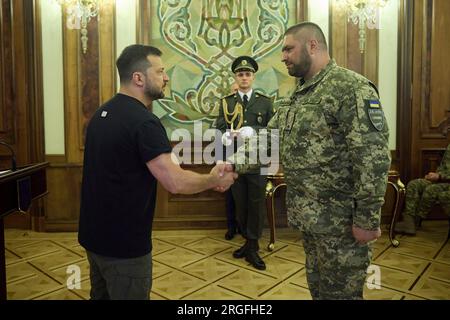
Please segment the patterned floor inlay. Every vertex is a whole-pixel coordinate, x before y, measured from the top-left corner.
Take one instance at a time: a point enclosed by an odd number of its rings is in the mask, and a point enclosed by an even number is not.
[[[259,253],[268,268],[262,271],[254,268],[244,259],[234,259],[231,253],[245,243],[242,235],[236,235],[230,242],[224,239],[225,230],[153,231],[153,285],[150,298],[154,300],[242,300],[251,299],[274,300],[310,300],[305,267],[305,254],[299,234],[291,229],[279,229],[272,252],[267,248],[269,241],[269,233],[266,229],[261,240]],[[76,233],[40,233],[10,229],[5,231],[5,246],[8,299],[19,300],[72,300],[89,299],[90,290],[89,269],[85,251],[79,244]],[[378,267],[380,274],[379,288],[375,285],[370,275],[364,291],[365,300],[403,300],[450,299],[450,243],[446,243],[448,221],[424,221],[416,236],[398,236],[401,245],[397,248],[391,246],[386,232],[373,246],[373,266]],[[69,278],[78,269],[80,277],[75,281]]]

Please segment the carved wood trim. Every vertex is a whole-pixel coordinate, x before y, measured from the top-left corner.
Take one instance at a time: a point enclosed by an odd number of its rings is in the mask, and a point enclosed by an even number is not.
[[[412,152],[412,86],[413,42],[414,1],[402,0],[400,4],[398,39],[399,46],[398,55],[398,60],[397,111],[397,145],[399,164],[399,171],[403,181],[409,181],[411,173],[410,171],[411,165],[410,161]]]
[[[116,92],[116,68],[115,64],[116,50],[116,43],[115,16],[115,4],[110,1],[103,1],[102,12],[101,11],[102,16],[99,22],[99,77],[99,105],[101,105],[110,99]]]
[[[348,65],[347,56],[348,39],[347,18],[343,11],[336,10],[335,0],[330,0],[329,28],[330,39],[329,40],[329,50],[331,57],[335,59],[338,65],[345,67]]]
[[[33,102],[29,104],[31,137],[30,146],[30,159],[32,163],[43,162],[45,158],[45,150],[44,117],[43,79],[42,45],[41,17],[39,7],[39,0],[32,1],[25,1],[28,5],[28,12],[27,17],[33,21],[27,21],[27,25],[33,25],[34,32],[28,32],[29,53],[28,56],[33,58],[32,59],[28,69],[30,75],[30,79],[33,79],[33,86],[30,86],[32,93],[31,97]]]
[[[152,25],[152,19],[151,0],[137,0],[137,38],[140,44],[151,45]]]
[[[0,77],[1,84],[0,97],[0,138],[10,144],[14,144],[16,139],[14,133],[13,127],[14,115],[13,74],[13,37],[11,9],[11,0],[1,0],[0,5],[0,13],[1,17],[0,24]]]
[[[78,136],[80,150],[84,150],[84,145],[87,126],[92,116],[99,106],[100,100],[99,86],[100,80],[99,71],[99,28],[98,19],[93,18],[88,25],[89,38],[88,49],[86,53],[79,52],[80,58],[80,73],[81,95],[79,98],[80,103],[79,108],[80,112],[79,117],[80,122]]]
[[[438,16],[442,12],[436,12],[441,7],[438,7],[441,2],[434,0],[426,0],[422,2],[423,17],[422,52],[421,56],[422,58],[420,62],[422,67],[419,87],[421,92],[420,101],[420,131],[422,139],[447,139],[450,125],[450,120],[448,116],[448,110],[449,106],[440,106],[434,105],[436,93],[439,89],[438,84],[433,82],[435,78],[431,74],[445,66],[434,64],[444,48],[440,48],[445,44],[438,42],[436,43],[438,36],[442,30],[437,30]],[[432,96],[432,86],[434,92]]]
[[[308,1],[306,0],[299,0],[297,4],[297,9],[296,7],[297,12],[296,14],[297,22],[307,21],[308,19]]]
[[[363,75],[377,85],[378,83],[378,68],[379,38],[379,31],[375,29],[371,30],[366,28],[366,47],[364,53],[361,54],[359,47],[359,30],[357,25],[348,20],[346,12],[339,10],[335,0],[330,0],[330,24],[329,22],[330,34],[329,47],[330,55],[336,60],[337,64]]]

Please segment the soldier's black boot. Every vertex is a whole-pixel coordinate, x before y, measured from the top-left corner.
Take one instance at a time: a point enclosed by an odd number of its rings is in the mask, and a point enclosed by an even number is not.
[[[245,257],[247,248],[248,246],[248,240],[246,240],[245,244],[241,247],[233,252],[233,257],[238,259],[241,258]]]
[[[251,264],[254,267],[259,270],[265,270],[266,266],[264,262],[258,254],[259,247],[258,242],[258,240],[248,240],[248,246],[246,251],[245,260]]]
[[[226,233],[225,235],[225,239],[228,240],[232,240],[234,237],[236,233],[236,229],[234,228],[229,228]]]

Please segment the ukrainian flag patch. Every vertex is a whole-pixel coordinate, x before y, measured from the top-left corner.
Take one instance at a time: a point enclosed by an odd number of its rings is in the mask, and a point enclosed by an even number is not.
[[[366,109],[368,116],[369,119],[373,127],[378,131],[382,131],[384,127],[385,123],[385,118],[384,113],[382,109],[381,104],[379,100],[365,100]]]
[[[376,100],[369,100],[370,108],[376,109],[380,109],[381,107],[380,101]]]

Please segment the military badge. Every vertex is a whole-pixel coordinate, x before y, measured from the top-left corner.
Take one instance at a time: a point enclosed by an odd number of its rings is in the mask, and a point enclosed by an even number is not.
[[[384,113],[381,107],[381,104],[379,100],[365,100],[366,109],[368,114],[369,119],[372,124],[376,130],[381,131],[383,130],[385,121]]]
[[[258,124],[260,124],[261,125],[263,121],[263,118],[261,113],[259,113],[257,119]]]

